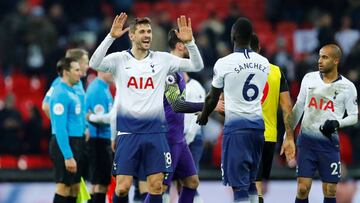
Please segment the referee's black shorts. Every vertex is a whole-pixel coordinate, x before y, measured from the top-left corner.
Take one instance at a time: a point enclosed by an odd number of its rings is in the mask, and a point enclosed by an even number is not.
[[[76,161],[77,168],[77,172],[75,173],[70,173],[70,172],[66,170],[64,158],[61,152],[57,142],[55,136],[52,136],[50,141],[49,148],[49,153],[52,160],[54,164],[55,178],[55,182],[58,183],[62,183],[66,185],[71,185],[76,184],[80,182],[80,178],[82,175],[81,173],[82,169],[83,155],[83,151],[85,146],[85,142],[84,137],[69,137],[70,146],[73,153],[74,158]]]
[[[98,138],[90,138],[90,139],[87,144],[88,144],[89,162],[89,177],[90,181],[93,185],[97,184],[102,185],[106,185],[110,184],[113,158],[113,153],[111,147],[111,143],[110,139]]]
[[[264,142],[262,157],[259,166],[256,181],[268,180],[269,179],[272,166],[272,163],[276,145],[276,142]]]

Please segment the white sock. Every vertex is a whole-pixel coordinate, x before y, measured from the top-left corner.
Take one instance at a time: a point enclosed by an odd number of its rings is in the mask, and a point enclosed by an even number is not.
[[[201,195],[196,195],[194,198],[194,199],[193,203],[204,203],[203,199],[199,196]]]
[[[165,193],[162,195],[163,203],[170,203],[170,194],[169,193]]]
[[[259,203],[259,199],[258,195],[249,195],[250,203]]]
[[[252,203],[248,200],[245,200],[241,201],[237,201],[233,203]]]

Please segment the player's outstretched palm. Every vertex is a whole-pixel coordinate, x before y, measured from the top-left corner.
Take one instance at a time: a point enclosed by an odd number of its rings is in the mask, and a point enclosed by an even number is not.
[[[193,37],[193,35],[191,25],[191,20],[190,18],[186,19],[186,16],[182,15],[178,18],[177,19],[177,23],[179,31],[175,30],[175,32],[177,36],[182,42],[187,43],[192,41]]]
[[[127,14],[123,12],[119,14],[121,15],[116,15],[116,16],[113,22],[110,33],[111,37],[115,38],[119,38],[120,37],[125,33],[128,31],[129,31],[129,27],[128,27],[124,29],[123,28],[127,19]]]

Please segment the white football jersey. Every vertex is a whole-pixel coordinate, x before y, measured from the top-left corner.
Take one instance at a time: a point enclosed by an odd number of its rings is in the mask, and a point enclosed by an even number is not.
[[[264,129],[264,124],[262,114],[261,101],[263,90],[267,80],[270,67],[269,61],[264,57],[248,49],[240,49],[235,52],[218,60],[215,65],[212,86],[216,88],[223,88],[225,105],[225,124],[224,133],[226,133],[238,129]]]
[[[149,133],[154,132],[166,132],[167,128],[165,120],[163,101],[165,86],[165,79],[169,72],[175,72],[179,70],[174,67],[180,67],[176,64],[179,61],[174,56],[164,52],[150,52],[148,56],[142,60],[138,60],[133,57],[129,51],[124,51],[108,55],[104,60],[111,60],[116,63],[116,67],[112,70],[115,77],[116,89],[116,95],[120,96],[117,105],[117,122],[118,130],[122,132],[145,132]]]
[[[202,86],[198,81],[194,79],[191,79],[187,82],[186,87],[186,101],[191,102],[204,102],[206,94],[205,90]],[[197,115],[196,114],[186,113],[184,117],[184,130],[185,138],[188,144],[192,142],[196,135],[196,134],[200,134],[201,129],[200,125],[196,124]]]
[[[169,72],[186,71],[200,71],[203,67],[203,63],[199,52],[194,42],[191,42],[185,46],[189,49],[190,59],[183,59],[165,52],[157,52],[149,51],[149,53],[143,60],[138,60],[131,54],[130,50],[113,53],[105,56],[107,50],[115,39],[108,35],[96,50],[90,60],[89,66],[99,71],[110,72],[114,75],[116,87],[116,109],[117,115],[116,122],[117,130],[123,133],[156,133],[167,132],[167,128],[164,111],[163,102],[165,86],[165,80]]]
[[[304,145],[306,143],[307,147],[312,147],[321,150],[327,150],[329,139],[327,138],[320,132],[319,127],[327,120],[342,120],[346,111],[348,115],[358,115],[357,96],[357,92],[353,83],[344,77],[339,75],[339,78],[335,81],[331,83],[324,83],[320,72],[316,71],[317,72],[312,72],[305,75],[302,81],[300,91],[294,109],[299,109],[299,111],[294,112],[294,117],[300,119],[302,113],[301,108],[303,111],[303,118],[301,124],[301,135],[299,138],[300,145]],[[338,145],[338,137],[335,135],[335,139],[333,144]]]

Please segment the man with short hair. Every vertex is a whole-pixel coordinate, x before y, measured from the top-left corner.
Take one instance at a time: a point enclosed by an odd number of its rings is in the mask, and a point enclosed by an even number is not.
[[[60,77],[61,78],[58,84],[54,86],[53,93],[49,98],[50,116],[53,135],[51,138],[49,146],[50,156],[52,159],[54,164],[56,187],[56,191],[53,203],[75,203],[77,195],[79,191],[82,162],[83,157],[82,152],[84,148],[84,144],[81,111],[81,101],[73,86],[80,81],[81,73],[79,63],[73,58],[62,58],[57,65],[57,70]]]
[[[111,146],[111,133],[110,124],[101,123],[99,124],[89,122],[89,130],[90,138],[87,143],[89,156],[89,178],[92,185],[92,203],[105,203],[105,199],[108,187],[110,183],[111,179],[112,155],[113,157]],[[89,84],[86,94],[86,112],[92,112],[96,115],[104,115],[110,112],[113,105],[113,99],[108,86],[113,82],[113,78],[110,73],[98,72],[98,76]]]
[[[228,55],[218,60],[214,67],[214,74],[211,89],[206,98],[204,107],[202,113],[198,115],[197,123],[204,125],[208,122],[208,117],[215,107],[222,91],[224,92],[225,112],[224,134],[222,148],[222,164],[221,164],[223,183],[232,187],[234,194],[234,202],[251,203],[258,202],[257,189],[256,191],[255,180],[264,142],[264,122],[262,114],[261,100],[263,91],[267,80],[270,69],[270,64],[266,58],[258,54],[250,49],[250,44],[253,31],[251,22],[245,18],[239,18],[232,26],[231,37],[234,43],[234,53]]]
[[[94,69],[100,71],[110,72],[114,75],[117,91],[116,97],[120,97],[117,101],[116,105],[117,115],[117,127],[118,135],[116,139],[117,145],[114,159],[113,174],[116,175],[116,187],[113,202],[127,202],[127,196],[134,176],[138,175],[138,169],[142,167],[147,178],[147,184],[150,196],[147,201],[153,203],[162,203],[162,184],[166,173],[171,172],[171,154],[166,140],[167,126],[165,118],[163,102],[166,78],[168,73],[180,71],[200,71],[203,67],[203,62],[197,47],[194,43],[191,26],[191,20],[182,15],[178,20],[179,31],[176,35],[182,40],[189,51],[190,59],[183,59],[164,52],[154,52],[149,50],[152,37],[151,22],[149,18],[137,18],[132,21],[129,28],[122,29],[128,17],[124,12],[115,17],[110,33],[98,47],[90,60],[90,66]],[[125,51],[110,54],[105,57],[107,51],[115,39],[121,36],[129,30],[129,37],[132,43],[132,48]]]
[[[324,203],[336,203],[336,187],[341,175],[340,149],[339,142],[338,129],[348,126],[356,124],[358,120],[357,92],[353,83],[338,73],[338,69],[341,59],[342,53],[339,47],[334,44],[327,44],[321,48],[319,52],[318,67],[319,71],[311,72],[305,75],[302,81],[297,101],[293,109],[294,118],[293,123],[294,129],[302,117],[301,128],[301,132],[297,139],[297,184],[298,182],[297,190],[296,203],[308,203],[308,197],[315,172],[318,170],[322,185],[324,197]]]

